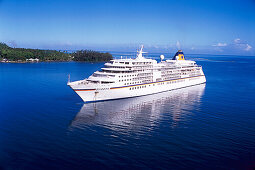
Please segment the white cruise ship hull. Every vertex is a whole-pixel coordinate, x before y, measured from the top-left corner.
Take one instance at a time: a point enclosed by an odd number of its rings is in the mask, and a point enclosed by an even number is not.
[[[158,93],[171,90],[182,88],[195,85],[201,84],[206,82],[206,79],[204,75],[200,75],[200,76],[189,77],[176,79],[172,80],[167,80],[163,81],[155,82],[140,84],[125,86],[116,86],[114,87],[108,86],[89,88],[85,86],[87,85],[79,85],[70,83],[68,84],[81,98],[84,102],[94,102],[101,101],[118,99],[125,98],[142,96],[152,94]]]

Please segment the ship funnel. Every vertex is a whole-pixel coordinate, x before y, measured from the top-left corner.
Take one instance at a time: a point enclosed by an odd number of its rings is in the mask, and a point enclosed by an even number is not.
[[[183,50],[178,50],[178,52],[174,55],[173,60],[185,60],[184,55],[182,51]]]

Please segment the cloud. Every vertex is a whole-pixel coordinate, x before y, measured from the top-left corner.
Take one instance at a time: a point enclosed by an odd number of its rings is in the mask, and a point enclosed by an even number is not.
[[[152,46],[157,49],[159,48],[161,48],[157,45]]]
[[[181,45],[179,41],[176,42],[176,47],[179,49],[181,49]]]
[[[237,38],[235,39],[234,40],[234,44],[233,44],[236,48],[246,51],[250,51],[252,48],[252,46],[247,43],[247,42],[240,39],[241,38]]]
[[[219,43],[211,46],[218,47],[223,47],[227,46],[227,43]]]
[[[235,40],[234,38],[234,43],[240,43],[241,41],[241,39],[240,38],[236,38]]]
[[[246,44],[246,48],[243,50],[248,51],[249,51],[253,48],[248,44]]]
[[[13,41],[9,41],[8,43],[11,47],[16,48],[17,46],[17,45],[16,41],[12,40]]]
[[[234,54],[251,54],[255,52],[253,45],[252,45],[245,40],[243,40],[240,38],[236,38],[229,42],[219,42],[215,44],[211,45],[211,50],[216,53],[229,54],[233,53]]]

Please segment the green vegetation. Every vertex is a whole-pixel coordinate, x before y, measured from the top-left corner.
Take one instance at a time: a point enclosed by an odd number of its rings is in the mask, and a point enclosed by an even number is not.
[[[88,50],[81,50],[76,52],[75,52],[72,54],[74,62],[75,61],[93,61],[97,62],[104,61],[108,61],[112,59],[112,55],[109,53],[102,53],[94,51]]]
[[[44,50],[34,49],[16,48],[12,48],[3,43],[0,43],[0,55],[2,59],[6,59],[10,61],[26,61],[26,59],[30,59],[31,58],[33,59],[37,58],[41,61],[69,61],[71,58],[70,54],[67,54],[59,51],[53,50]]]
[[[78,61],[91,61],[95,62],[102,61],[108,61],[112,59],[112,55],[108,53],[102,53],[94,51],[88,50],[83,50],[75,52],[70,54],[59,51],[53,50],[44,50],[34,49],[16,48],[12,48],[7,45],[4,43],[0,43],[0,60],[1,62],[4,58],[5,59],[12,62],[24,62],[28,59],[32,58],[33,59],[39,59],[39,61],[73,61],[71,60]]]

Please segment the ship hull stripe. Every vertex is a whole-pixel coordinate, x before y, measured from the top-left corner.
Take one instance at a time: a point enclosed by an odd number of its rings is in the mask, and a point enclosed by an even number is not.
[[[95,89],[76,89],[73,91],[93,91],[97,89]]]

